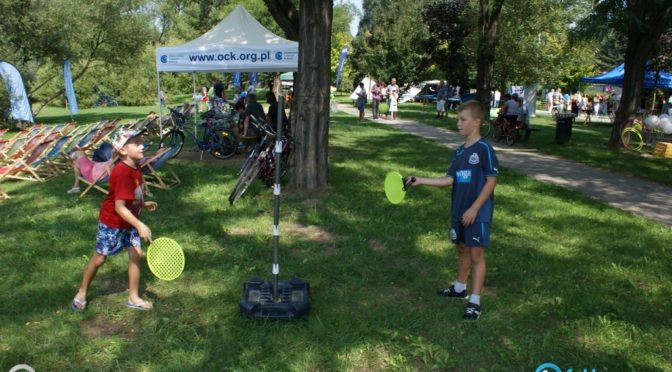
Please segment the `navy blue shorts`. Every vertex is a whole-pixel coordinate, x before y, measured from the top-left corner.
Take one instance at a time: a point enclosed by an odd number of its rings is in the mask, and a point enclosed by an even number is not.
[[[141,248],[141,239],[137,230],[133,227],[125,229],[110,227],[98,221],[98,230],[95,251],[101,255],[106,256],[111,256],[115,255],[125,248],[136,247]]]
[[[454,244],[464,243],[465,246],[470,247],[485,247],[489,245],[490,235],[490,223],[482,223],[476,222],[466,228],[461,222],[454,222],[451,227],[450,234],[450,239]]]

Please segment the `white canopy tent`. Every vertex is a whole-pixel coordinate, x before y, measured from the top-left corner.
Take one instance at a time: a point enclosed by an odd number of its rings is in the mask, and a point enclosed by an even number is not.
[[[262,25],[243,8],[240,4],[223,20],[202,36],[181,45],[157,48],[155,55],[157,74],[158,96],[161,91],[160,72],[265,72],[298,71],[298,63],[299,47],[297,42],[291,41],[274,34]],[[161,103],[159,99],[159,114],[161,111]]]
[[[156,63],[158,72],[263,72],[298,71],[298,43],[287,40],[269,31],[247,12],[240,4],[223,20],[213,28],[200,37],[181,45],[156,48]]]

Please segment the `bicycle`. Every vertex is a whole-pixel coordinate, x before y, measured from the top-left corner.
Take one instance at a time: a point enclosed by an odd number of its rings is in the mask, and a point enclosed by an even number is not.
[[[522,124],[517,123],[512,123],[507,119],[503,116],[499,116],[495,121],[493,126],[491,130],[492,136],[497,142],[502,141],[500,140],[505,139],[508,146],[514,145],[516,141],[522,138],[521,132],[524,128]]]
[[[255,179],[260,178],[266,186],[270,186],[274,183],[275,165],[276,132],[272,128],[269,123],[252,120],[250,123],[263,133],[263,137],[250,152],[246,158],[239,172],[239,177],[229,197],[230,206],[232,205],[240,198]],[[283,177],[288,170],[291,148],[295,143],[288,130],[282,138],[281,161],[280,176]]]
[[[175,109],[169,108],[173,125],[171,129],[161,137],[160,147],[171,147],[177,144],[178,148],[172,158],[178,156],[184,145],[185,131],[190,135],[198,149],[202,152],[207,151],[214,157],[220,159],[226,159],[236,154],[237,141],[234,135],[226,130],[219,130],[212,125],[210,120],[205,120],[198,126],[204,130],[200,139],[194,132],[186,128],[186,116]]]

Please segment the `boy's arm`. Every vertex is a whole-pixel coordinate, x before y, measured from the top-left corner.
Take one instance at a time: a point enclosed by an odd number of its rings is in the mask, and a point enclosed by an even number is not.
[[[491,176],[486,177],[486,182],[478,197],[467,211],[466,210],[462,217],[462,222],[464,226],[468,226],[474,223],[476,218],[477,214],[481,207],[494,191],[497,181],[497,177]]]
[[[137,229],[139,234],[141,238],[151,243],[152,241],[152,237],[151,230],[142,222],[138,218],[132,214],[125,204],[125,200],[115,200],[115,210],[118,215],[128,223]]]
[[[447,187],[453,185],[453,177],[443,176],[445,177],[433,178],[415,177],[415,182],[410,183],[410,185],[415,186],[423,185],[441,187]]]

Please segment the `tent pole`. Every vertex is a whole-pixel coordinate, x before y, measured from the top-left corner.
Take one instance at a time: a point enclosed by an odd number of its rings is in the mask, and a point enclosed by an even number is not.
[[[161,136],[163,132],[162,127],[162,111],[161,92],[160,77],[160,73],[157,69],[157,91],[158,111],[159,118],[160,136]]]

